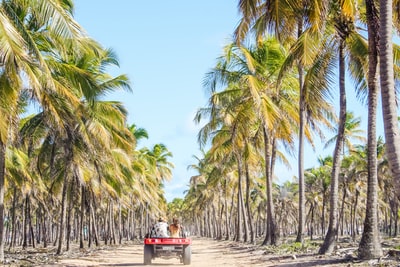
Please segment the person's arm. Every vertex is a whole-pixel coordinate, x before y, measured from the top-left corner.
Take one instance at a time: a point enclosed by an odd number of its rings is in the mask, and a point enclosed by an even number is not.
[[[186,235],[184,231],[184,228],[181,224],[180,226],[180,235],[182,238],[186,238]]]

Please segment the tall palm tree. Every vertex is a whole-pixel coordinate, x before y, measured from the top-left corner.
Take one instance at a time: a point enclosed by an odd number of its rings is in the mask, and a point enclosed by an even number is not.
[[[377,69],[378,65],[378,49],[379,37],[378,30],[379,28],[378,11],[374,0],[365,0],[368,30],[369,50],[369,54],[368,83],[368,179],[367,202],[366,210],[363,233],[358,252],[360,258],[365,259],[378,258],[382,256],[382,251],[379,234],[378,225],[378,215],[377,211],[378,199],[378,175],[377,152],[376,123],[378,88],[378,73]],[[398,129],[397,124],[395,129]],[[399,161],[400,157],[396,160]]]
[[[400,132],[397,119],[398,113],[397,114],[396,95],[394,81],[393,50],[392,32],[393,18],[393,0],[380,0],[379,3],[380,24],[379,29],[379,34],[380,38],[379,43],[380,81],[382,100],[382,108],[387,155],[391,172],[394,178],[394,182],[398,191],[400,188]]]
[[[366,65],[365,59],[366,45],[361,35],[356,32],[355,21],[358,11],[355,6],[346,1],[333,2],[330,12],[332,19],[327,26],[331,25],[335,28],[336,34],[336,42],[339,52],[339,64],[338,68],[339,74],[339,88],[340,92],[339,105],[339,114],[338,131],[334,153],[331,184],[330,215],[328,231],[322,244],[319,251],[320,254],[329,253],[333,250],[337,231],[338,190],[339,176],[342,157],[342,153],[345,143],[345,132],[347,113],[347,106],[345,83],[345,62],[346,60],[345,53],[347,53],[351,63],[349,68],[354,80],[359,84],[364,85],[364,75],[363,70]]]

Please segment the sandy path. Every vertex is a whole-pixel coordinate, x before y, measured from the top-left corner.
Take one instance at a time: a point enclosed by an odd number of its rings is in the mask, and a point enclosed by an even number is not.
[[[193,238],[192,248],[191,267],[217,266],[236,266],[240,267],[255,266],[263,266],[259,260],[261,256],[261,252],[244,245],[240,246],[234,245],[230,242],[216,241],[205,239]],[[61,259],[58,263],[50,266],[106,266],[143,266],[143,245],[130,245],[104,250],[98,250],[86,256],[73,259]],[[152,266],[183,266],[178,259],[161,259],[157,258],[152,261]]]
[[[381,262],[376,260],[365,262],[360,262],[335,255],[327,256],[316,255],[311,253],[297,255],[285,254],[287,255],[266,254],[264,249],[258,246],[253,246],[246,244],[229,241],[216,241],[208,239],[198,238],[193,238],[191,263],[190,267],[206,267],[210,266],[215,267],[227,266],[232,267],[261,267],[259,266],[268,267],[276,266],[283,267],[311,267],[322,266],[326,267],[369,266],[400,266],[400,260],[395,260],[387,259]],[[37,266],[56,267],[63,266],[67,267],[88,266],[143,266],[143,245],[138,244],[136,245],[127,245],[116,247],[82,251],[78,253],[65,254],[59,259],[57,263],[49,265],[35,265]],[[158,258],[152,261],[152,266],[185,266],[177,259],[160,259]]]

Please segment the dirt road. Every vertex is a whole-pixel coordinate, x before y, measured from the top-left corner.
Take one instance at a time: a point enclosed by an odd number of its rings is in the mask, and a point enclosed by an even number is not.
[[[266,267],[276,266],[285,267],[309,267],[322,266],[326,267],[363,266],[400,266],[400,262],[395,259],[376,260],[365,262],[361,262],[351,257],[350,254],[340,256],[336,255],[326,256],[317,255],[311,252],[299,255],[289,254],[281,255],[266,253],[263,247],[228,241],[216,241],[208,239],[197,238],[193,238],[192,248],[191,267],[206,267],[210,266],[217,267],[225,266],[234,267],[246,267],[251,266],[257,267],[261,266]],[[86,250],[65,254],[54,263],[50,264],[30,265],[16,265],[19,266],[35,266],[56,267],[63,266],[67,267],[84,266],[143,266],[143,244],[137,244],[135,245],[125,245],[116,247]],[[157,259],[152,261],[152,266],[161,266],[165,267],[174,266],[183,266],[178,259]],[[348,251],[357,249],[353,248]]]
[[[250,246],[243,245],[239,246],[231,242],[221,241],[215,241],[207,239],[194,238],[192,245],[191,267],[220,266],[267,266],[259,261],[262,252],[255,250]],[[76,258],[61,259],[57,264],[53,264],[50,266],[66,266],[70,267],[75,266],[143,266],[143,245],[130,245],[111,249],[103,250],[98,250]],[[165,267],[172,266],[183,266],[178,259],[161,259],[157,258],[152,261],[152,266],[161,266]]]

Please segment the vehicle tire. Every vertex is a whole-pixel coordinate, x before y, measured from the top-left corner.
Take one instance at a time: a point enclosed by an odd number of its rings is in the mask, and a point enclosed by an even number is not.
[[[144,265],[150,265],[152,260],[153,249],[152,245],[144,245]]]
[[[183,264],[186,265],[190,265],[191,263],[191,246],[189,245],[185,246],[184,245],[183,252]]]

